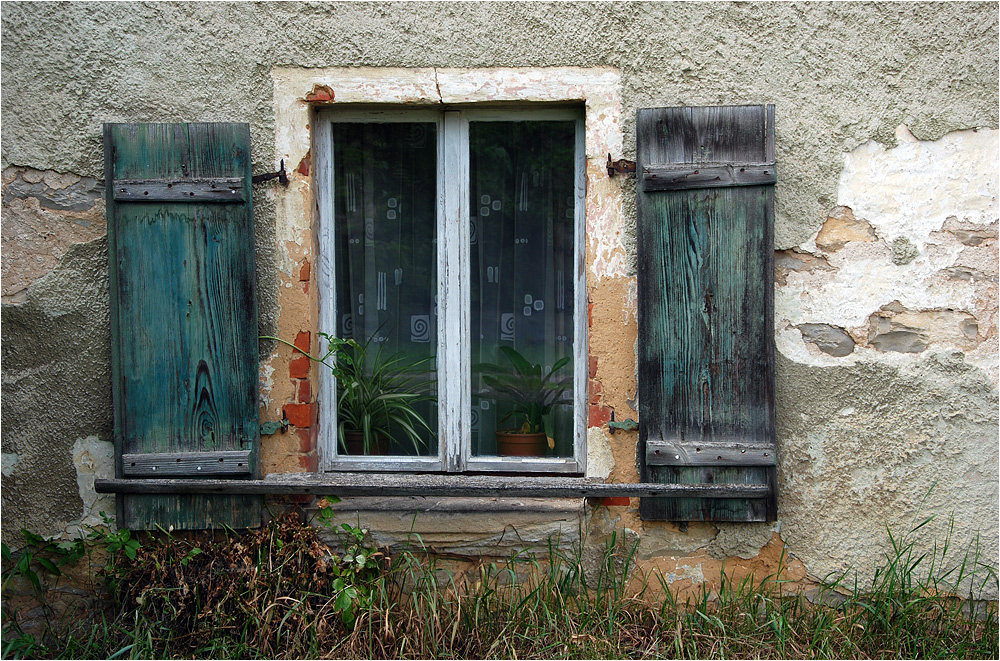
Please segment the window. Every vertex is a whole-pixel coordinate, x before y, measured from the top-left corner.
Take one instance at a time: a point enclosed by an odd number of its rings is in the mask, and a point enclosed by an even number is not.
[[[328,267],[320,270],[320,331],[365,345],[369,372],[376,361],[391,358],[408,367],[418,410],[433,430],[399,435],[365,446],[337,435],[335,385],[332,375],[321,376],[320,441],[326,470],[498,471],[582,474],[585,460],[586,324],[583,239],[585,176],[583,111],[575,108],[495,109],[470,108],[455,110],[328,110],[319,112],[316,139],[321,252]],[[509,437],[504,430],[524,433]]]

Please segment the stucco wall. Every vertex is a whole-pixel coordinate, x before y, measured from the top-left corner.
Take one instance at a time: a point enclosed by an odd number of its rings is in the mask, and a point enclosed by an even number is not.
[[[615,69],[620,77],[621,154],[633,158],[635,109],[667,105],[773,103],[777,106],[776,331],[778,374],[780,526],[679,526],[641,523],[632,505],[603,508],[587,518],[594,533],[624,526],[640,535],[642,557],[686,581],[709,575],[721,557],[759,557],[766,568],[777,534],[813,578],[853,565],[866,569],[885,545],[884,526],[902,527],[917,516],[940,515],[923,539],[940,537],[952,512],[958,542],[982,532],[987,562],[997,565],[997,8],[995,4],[540,4],[536,3],[138,4],[82,3],[47,5],[7,2],[2,8],[3,316],[3,539],[12,544],[21,525],[45,534],[63,531],[99,506],[85,482],[100,471],[111,436],[106,259],[103,224],[101,123],[107,121],[243,121],[250,122],[256,173],[274,169],[285,107],[275,106],[275,71],[357,66],[414,68],[574,67]],[[597,404],[623,420],[634,412],[634,183],[622,179],[605,185],[622,222],[588,238],[607,249],[601,263],[591,251],[587,289],[593,304],[590,353],[596,357]],[[254,198],[262,332],[290,337],[312,318],[316,294],[302,265],[314,256],[309,217],[290,235],[276,225],[276,207],[291,203],[287,193],[259,186]],[[619,481],[635,480],[634,434],[609,434],[595,426],[588,435],[597,470]],[[262,374],[266,417],[293,399],[286,356],[266,354]],[[302,470],[295,437],[264,441],[274,470]],[[295,161],[295,182],[308,183],[308,168]],[[280,292],[292,288],[304,295],[282,300]]]

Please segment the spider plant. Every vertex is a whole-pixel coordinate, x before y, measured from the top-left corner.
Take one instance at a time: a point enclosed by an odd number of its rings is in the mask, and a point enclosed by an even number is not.
[[[434,400],[429,387],[433,380],[426,377],[422,368],[431,358],[412,359],[399,351],[388,355],[381,344],[372,352],[372,337],[362,344],[350,338],[346,339],[319,333],[327,342],[327,352],[321,357],[315,357],[284,340],[269,336],[262,336],[291,346],[311,359],[329,368],[336,379],[337,387],[337,430],[338,442],[342,452],[348,453],[348,436],[355,432],[361,435],[363,454],[375,454],[385,441],[393,439],[412,447],[414,454],[420,454],[426,447],[423,432],[433,436],[434,432],[416,407],[419,403]]]

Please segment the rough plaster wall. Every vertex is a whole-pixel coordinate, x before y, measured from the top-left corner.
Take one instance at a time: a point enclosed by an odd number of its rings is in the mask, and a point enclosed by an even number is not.
[[[635,108],[664,105],[773,102],[777,104],[777,155],[781,165],[777,236],[779,247],[793,247],[809,237],[834,199],[843,153],[872,138],[890,144],[895,127],[904,122],[922,139],[932,139],[954,129],[997,125],[996,5],[992,4],[811,4],[631,3],[593,5],[526,3],[358,3],[327,4],[79,3],[50,7],[5,2],[3,16],[4,119],[2,167],[15,164],[92,176],[101,175],[101,121],[250,121],[256,162],[271,164],[274,109],[270,107],[269,70],[274,66],[330,67],[335,66],[471,67],[512,66],[614,66],[622,69],[626,153],[631,156]]]
[[[853,568],[866,578],[887,549],[887,526],[896,537],[929,515],[937,518],[912,538],[923,551],[944,540],[954,521],[953,547],[963,552],[979,534],[983,563],[997,566],[998,458],[997,396],[998,222],[997,171],[1000,159],[997,130],[955,131],[933,141],[919,141],[901,124],[893,149],[872,140],[845,154],[836,207],[815,235],[792,251],[778,253],[776,303],[778,363],[779,511],[784,539],[817,579]],[[996,599],[995,584],[985,594]]]
[[[4,457],[2,500],[3,508],[2,533],[5,543],[18,545],[20,527],[49,534],[58,533],[85,515],[74,459],[74,445],[82,439],[94,436],[109,447],[112,437],[109,323],[107,300],[107,256],[105,238],[71,246],[55,268],[29,287],[23,304],[2,306],[2,417],[3,421],[2,450]]]
[[[665,105],[768,102],[777,104],[777,248],[790,250],[792,285],[804,262],[818,274],[842,273],[835,250],[814,249],[818,231],[837,204],[844,155],[873,139],[891,148],[900,123],[922,140],[936,139],[953,130],[997,126],[997,10],[995,4],[550,4],[343,3],[331,4],[68,4],[55,6],[3,3],[2,167],[22,166],[99,180],[102,175],[101,123],[105,121],[249,121],[256,172],[272,170],[275,162],[271,74],[274,67],[386,66],[419,67],[614,66],[622,71],[623,155],[633,157],[635,108]],[[977,369],[932,351],[913,359],[894,351],[881,363],[851,362],[842,367],[802,335],[812,333],[828,347],[866,340],[884,322],[913,328],[910,309],[870,311],[878,319],[850,329],[849,339],[806,326],[805,316],[779,329],[779,374],[782,445],[791,449],[782,465],[783,533],[815,574],[850,561],[849,542],[881,529],[883,518],[865,517],[865,531],[825,523],[819,513],[844,495],[829,492],[821,474],[794,459],[805,448],[821,447],[835,470],[851,457],[838,449],[867,438],[861,477],[882,475],[887,494],[899,491],[901,467],[877,463],[900,448],[899,442],[881,443],[882,434],[845,435],[834,412],[882,407],[869,415],[874,426],[885,407],[936,460],[950,453],[934,425],[959,436],[948,471],[971,459],[981,462],[967,479],[990,520],[997,511],[994,455],[991,504],[984,495],[996,436],[996,391]],[[110,439],[106,288],[103,240],[87,242],[59,248],[39,272],[23,277],[22,303],[4,307],[4,487],[39,480],[33,503],[15,501],[14,489],[4,488],[5,525],[25,525],[53,533],[81,510],[72,451],[77,438]],[[614,318],[626,328],[623,354],[609,341],[598,369],[606,400],[625,412],[631,377],[633,286],[625,277],[591,283],[619,308],[595,310],[607,336]],[[640,526],[633,513],[609,519],[643,530],[646,555],[711,547],[711,553],[744,555],[767,536],[763,530],[718,537],[713,526]],[[261,329],[273,335],[278,317],[274,194],[258,188],[255,197]],[[984,230],[956,218],[952,236],[969,248],[953,260],[955,273],[995,268],[994,254],[973,243]],[[920,263],[907,243],[846,241],[840,258],[867,247],[885,264]],[[611,479],[633,478],[627,433],[612,442]],[[4,239],[11,218],[24,219],[10,236],[31,225],[28,210],[11,217],[10,211],[27,199],[4,193]],[[935,402],[950,402],[961,413],[909,420],[906,411],[926,411]],[[20,259],[33,248],[19,239],[14,248],[4,243],[4,261]],[[634,256],[634,222],[618,236],[626,256]],[[44,401],[53,415],[13,423]],[[634,218],[631,182],[623,182],[625,218]],[[878,397],[878,384],[896,384],[906,396]],[[895,504],[914,507],[911,490]],[[832,408],[841,397],[857,403]],[[861,390],[833,388],[844,381]],[[835,551],[824,561],[824,544]]]
[[[888,549],[887,526],[897,537],[930,515],[937,518],[912,538],[922,550],[945,541],[952,516],[956,531],[951,545],[961,554],[979,534],[983,561],[996,567],[997,551],[998,417],[996,394],[983,371],[967,363],[960,352],[935,352],[898,367],[866,361],[851,367],[815,367],[796,363],[779,354],[777,360],[779,454],[779,516],[785,541],[816,578],[854,568],[865,578]],[[985,595],[997,599],[994,584]]]

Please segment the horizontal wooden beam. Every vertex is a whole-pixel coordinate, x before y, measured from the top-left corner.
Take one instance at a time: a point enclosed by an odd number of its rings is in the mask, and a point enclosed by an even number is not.
[[[661,466],[775,466],[775,445],[764,443],[744,443],[734,442],[728,443],[712,442],[698,443],[649,439],[646,443],[646,461],[648,465]]]
[[[244,202],[243,179],[238,177],[220,177],[218,178],[186,179],[171,179],[115,180],[113,184],[114,198],[115,202]]]
[[[476,476],[427,474],[417,475],[354,473],[331,473],[327,474],[272,475],[262,480],[180,479],[95,479],[95,488],[98,493],[156,493],[295,494],[360,496],[547,497],[569,498],[586,497],[648,497],[765,498],[769,487],[765,484],[699,484],[607,483],[581,478]]]
[[[251,474],[250,450],[230,451],[162,453],[144,453],[122,454],[122,472],[125,477],[134,478],[186,477],[223,475],[234,476]]]
[[[648,165],[643,169],[643,186],[645,191],[662,191],[720,187],[776,184],[776,167],[773,163],[743,163],[725,164],[715,163],[693,164]]]

